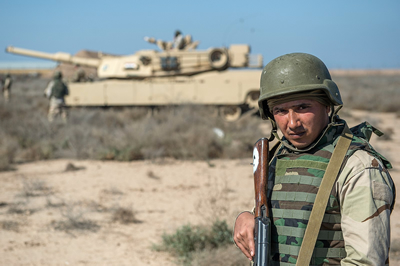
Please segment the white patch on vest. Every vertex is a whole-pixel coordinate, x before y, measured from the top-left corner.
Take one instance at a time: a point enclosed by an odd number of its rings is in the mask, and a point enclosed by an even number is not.
[[[257,148],[254,148],[253,153],[253,174],[254,174],[258,167],[259,161],[259,154]]]
[[[283,190],[282,189],[283,185],[282,184],[278,184],[274,186],[273,189],[275,191]]]

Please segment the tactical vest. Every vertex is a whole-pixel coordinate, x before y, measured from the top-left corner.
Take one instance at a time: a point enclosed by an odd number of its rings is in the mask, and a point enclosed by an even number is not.
[[[63,99],[64,97],[67,93],[67,88],[65,84],[59,79],[55,79],[54,82],[51,92],[51,97],[54,97],[58,99]]]
[[[344,121],[340,120],[334,124],[311,150],[304,152],[293,152],[282,145],[273,159],[270,166],[270,181],[268,194],[271,201],[271,206],[273,222],[271,242],[272,250],[272,265],[295,265],[300,248],[318,190],[335,146],[344,127]],[[345,245],[341,228],[341,219],[340,208],[337,191],[334,186],[331,193],[311,260],[310,265],[339,265],[342,258],[346,257]],[[358,150],[365,150],[381,160],[387,168],[391,168],[390,163],[370,146],[368,142],[373,131],[378,135],[383,134],[365,122],[351,129],[354,136],[342,166],[343,167],[349,156]]]

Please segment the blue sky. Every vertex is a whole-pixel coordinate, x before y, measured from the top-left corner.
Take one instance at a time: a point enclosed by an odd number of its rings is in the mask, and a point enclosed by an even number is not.
[[[73,54],[84,49],[124,55],[132,54],[139,49],[157,49],[156,46],[146,43],[143,39],[144,35],[171,41],[175,29],[179,29],[185,34],[191,34],[194,40],[200,40],[199,50],[237,43],[247,43],[251,45],[252,53],[263,54],[265,64],[274,58],[283,54],[294,52],[304,52],[313,54],[321,58],[329,68],[353,69],[358,68],[400,68],[400,1],[394,0],[371,1],[367,0],[305,1],[284,0],[278,1],[260,0],[248,1],[226,0],[178,1],[147,1],[123,0],[105,1],[77,0],[59,1],[39,0],[35,1],[19,0],[1,0],[0,29],[0,63],[9,62],[45,62],[45,61],[9,54],[3,51],[9,45],[52,53],[61,51]]]

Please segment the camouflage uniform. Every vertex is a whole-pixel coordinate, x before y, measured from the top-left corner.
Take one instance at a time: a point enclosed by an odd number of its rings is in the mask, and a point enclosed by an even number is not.
[[[49,108],[48,117],[49,122],[52,122],[57,115],[61,116],[64,122],[66,122],[67,118],[67,114],[65,108],[65,102],[64,97],[69,94],[68,89],[68,88],[65,84],[61,79],[62,77],[61,73],[56,73],[53,80],[49,83],[45,91],[45,95],[50,99],[50,104]]]
[[[390,214],[394,204],[394,187],[392,179],[386,169],[391,167],[390,163],[370,146],[368,142],[370,134],[375,129],[366,123],[352,129],[354,136],[346,156],[344,166],[331,193],[310,265],[388,265],[390,238]],[[268,194],[271,201],[273,223],[272,230],[272,265],[295,265],[304,234],[319,186],[339,136],[343,129],[344,121],[340,120],[328,129],[325,134],[311,150],[304,152],[295,152],[289,148],[291,144],[279,148],[271,163],[270,169]]]
[[[293,53],[276,58],[266,65],[261,75],[260,86],[259,111],[262,118],[270,120],[272,125],[271,135],[280,139],[280,144],[270,163],[267,196],[270,201],[272,225],[271,242],[272,265],[280,265],[287,266],[296,264],[299,252],[320,185],[333,152],[346,124],[337,114],[343,105],[338,86],[332,81],[329,71],[323,62],[315,56],[302,53]],[[390,214],[394,206],[395,188],[387,169],[391,169],[391,164],[370,146],[369,140],[372,133],[383,134],[367,123],[363,123],[351,129],[353,138],[331,192],[311,259],[310,265],[388,265],[390,238]],[[329,122],[318,136],[304,147],[294,147],[284,136],[281,140],[277,133],[277,123],[273,114],[273,107],[288,102],[310,99],[330,108]],[[238,238],[242,248],[246,248],[241,230],[248,228],[240,223]]]

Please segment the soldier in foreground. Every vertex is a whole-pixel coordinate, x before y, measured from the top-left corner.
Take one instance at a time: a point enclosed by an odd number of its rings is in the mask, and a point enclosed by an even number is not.
[[[6,102],[9,102],[10,98],[11,89],[12,81],[11,75],[8,73],[7,73],[2,85],[2,89],[4,98]]]
[[[316,265],[388,265],[390,238],[390,215],[394,205],[395,188],[388,170],[393,166],[368,143],[372,133],[383,134],[366,122],[349,129],[345,121],[337,115],[343,104],[338,87],[331,79],[330,73],[323,62],[315,56],[302,53],[295,53],[281,56],[271,61],[264,69],[261,76],[260,89],[259,108],[262,118],[270,120],[273,126],[272,133],[279,140],[269,164],[268,183],[266,190],[272,220],[271,247],[271,257],[266,259],[273,265]],[[234,242],[251,261],[255,253],[254,234],[254,214],[250,212],[242,212],[236,219],[234,231]],[[309,250],[311,258],[305,263],[298,262],[300,252],[306,230],[312,231],[310,216],[311,212],[320,208],[322,222],[316,226],[316,239]],[[315,199],[319,190],[323,191],[321,181],[331,175],[333,180],[327,194],[328,204],[319,207]],[[332,154],[341,147],[340,138],[349,138],[342,157],[339,161]],[[326,168],[338,170],[338,175],[332,176]],[[284,136],[280,140],[277,132],[278,127]]]
[[[65,107],[65,102],[64,97],[69,94],[68,88],[62,80],[62,74],[60,71],[56,71],[53,76],[53,80],[49,82],[49,83],[45,90],[45,95],[50,101],[48,116],[49,122],[53,122],[54,118],[59,114],[62,118],[65,123],[67,120],[67,115]]]

